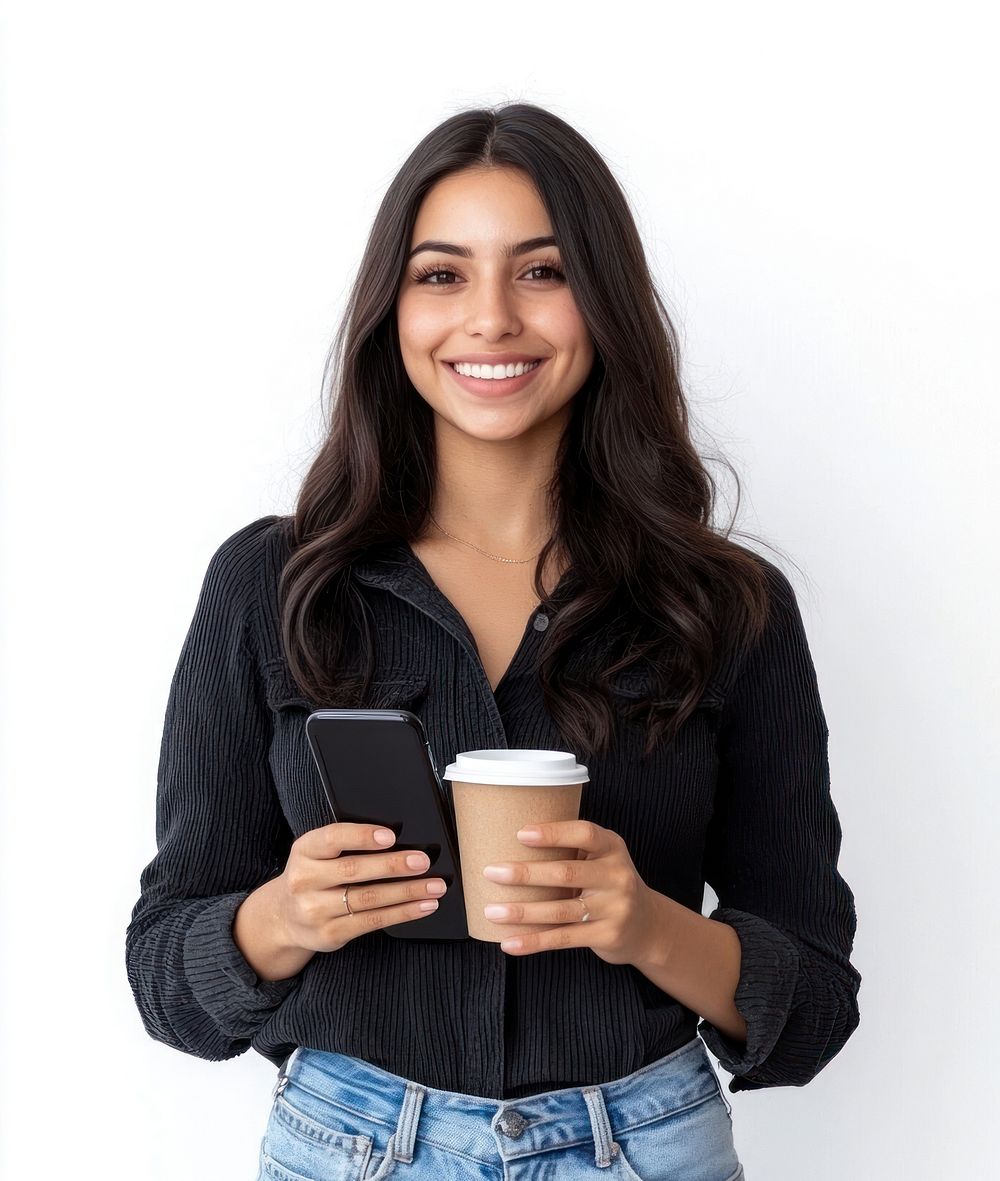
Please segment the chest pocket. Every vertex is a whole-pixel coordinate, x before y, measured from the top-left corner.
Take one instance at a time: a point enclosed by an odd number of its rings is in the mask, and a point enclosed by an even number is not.
[[[405,709],[416,713],[427,695],[428,679],[426,674],[403,668],[379,669],[366,696],[357,708],[384,709]],[[306,696],[294,680],[285,663],[270,665],[266,672],[266,697],[270,709],[275,712],[301,710],[311,712],[324,707]]]
[[[318,708],[317,704],[305,696],[283,664],[272,664],[266,670],[266,698],[270,709],[275,712],[296,708],[311,711]]]
[[[381,709],[404,709],[416,713],[424,703],[428,692],[428,679],[426,675],[399,669],[395,674],[382,676],[373,680],[364,708]]]

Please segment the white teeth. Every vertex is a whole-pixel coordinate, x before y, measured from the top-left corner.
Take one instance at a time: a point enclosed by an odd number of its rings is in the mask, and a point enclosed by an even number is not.
[[[505,366],[499,365],[453,363],[453,368],[462,375],[485,379],[500,379],[517,376],[538,366],[541,362],[537,360],[529,363],[512,363]]]

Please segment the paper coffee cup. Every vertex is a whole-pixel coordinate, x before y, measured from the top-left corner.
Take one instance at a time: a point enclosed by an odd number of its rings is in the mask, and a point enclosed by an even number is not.
[[[471,938],[498,943],[514,935],[530,933],[554,924],[495,922],[485,917],[484,908],[489,903],[532,902],[576,897],[576,888],[497,883],[483,876],[484,866],[503,862],[577,860],[579,849],[560,847],[541,848],[522,843],[516,836],[517,830],[531,825],[579,818],[583,783],[590,782],[587,768],[577,762],[573,754],[561,751],[505,748],[461,752],[441,776],[451,783],[468,930]]]

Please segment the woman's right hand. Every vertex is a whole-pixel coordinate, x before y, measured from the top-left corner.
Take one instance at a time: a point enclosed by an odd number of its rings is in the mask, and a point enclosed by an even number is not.
[[[411,850],[396,851],[375,841],[374,832],[383,826],[350,822],[336,822],[305,832],[293,842],[284,872],[270,884],[276,891],[278,913],[288,942],[304,950],[325,952],[339,950],[346,942],[373,930],[423,917],[437,910],[437,899],[447,888],[441,878],[415,878],[429,867],[427,855]],[[409,866],[405,858],[416,855],[422,859],[419,865]],[[352,914],[346,911],[343,897],[346,886]],[[374,879],[399,878],[400,880],[369,885]],[[437,895],[431,888],[437,883],[442,887]],[[344,851],[366,850],[359,856]]]

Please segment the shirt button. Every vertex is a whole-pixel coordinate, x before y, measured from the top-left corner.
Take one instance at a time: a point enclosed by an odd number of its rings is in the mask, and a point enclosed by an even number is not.
[[[533,625],[535,630],[541,632],[547,629],[549,622],[549,617],[543,613],[539,613],[535,616]]]
[[[507,1109],[501,1116],[498,1121],[498,1125],[505,1135],[511,1138],[516,1138],[520,1137],[526,1126],[526,1122],[523,1116],[515,1109]]]

